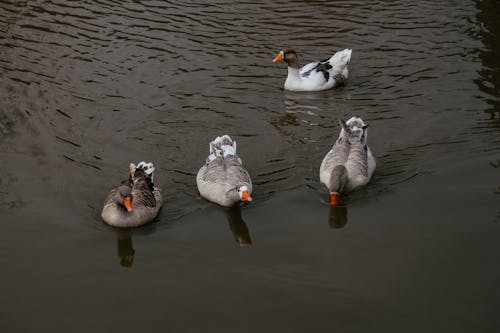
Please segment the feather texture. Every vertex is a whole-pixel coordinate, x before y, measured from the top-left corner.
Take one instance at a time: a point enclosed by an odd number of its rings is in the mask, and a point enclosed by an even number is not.
[[[361,118],[352,117],[346,122],[340,121],[342,129],[334,145],[326,155],[322,161],[320,168],[320,181],[327,186],[331,193],[340,193],[346,191],[350,191],[360,186],[367,184],[371,178],[376,167],[376,162],[367,144],[367,126]]]
[[[227,134],[221,137],[218,137],[210,143],[209,155],[205,164],[199,170],[196,178],[198,190],[203,197],[208,200],[227,207],[231,206],[245,199],[243,193],[245,190],[249,196],[252,191],[252,182],[249,174],[243,165],[241,160],[236,153],[236,142],[231,139]]]
[[[307,64],[300,69],[299,59],[297,53],[293,50],[280,51],[273,62],[281,61],[286,62],[288,66],[288,74],[284,84],[285,90],[300,91],[317,91],[329,89],[338,86],[344,86],[348,76],[348,66],[352,53],[352,49],[346,49],[336,53],[328,59]]]
[[[141,162],[136,166],[133,162],[130,166],[129,180],[124,181],[110,191],[105,201],[101,215],[104,222],[112,226],[119,227],[136,227],[150,222],[157,216],[162,204],[162,197],[161,190],[154,185],[152,181],[154,168],[152,163]],[[126,198],[130,198],[130,207],[126,208]]]

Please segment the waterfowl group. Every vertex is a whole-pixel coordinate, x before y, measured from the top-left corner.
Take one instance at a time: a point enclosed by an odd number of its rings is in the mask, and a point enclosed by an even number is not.
[[[368,126],[361,118],[353,117],[346,121],[340,120],[341,129],[339,136],[331,149],[323,159],[320,168],[320,180],[330,191],[330,202],[333,208],[338,204],[341,194],[368,183],[374,172],[376,165],[375,160],[367,144]],[[228,135],[221,135],[209,143],[209,154],[204,164],[197,173],[196,182],[200,195],[207,200],[225,207],[232,207],[241,203],[252,201],[252,182],[250,176],[237,152],[236,142]],[[115,227],[136,227],[151,222],[157,216],[162,204],[162,193],[153,183],[153,163],[139,162],[136,167],[132,162],[128,179],[110,191],[105,201],[101,216],[105,223]],[[272,62],[285,62],[288,66],[288,74],[284,86],[285,90],[302,91],[319,91],[343,85],[348,77],[348,66],[353,50],[347,49],[337,52],[326,60],[310,63],[301,68],[296,51],[290,49],[280,51]]]

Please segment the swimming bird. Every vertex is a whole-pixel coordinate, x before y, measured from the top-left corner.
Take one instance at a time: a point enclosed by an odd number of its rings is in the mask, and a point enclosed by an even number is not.
[[[162,199],[161,190],[154,185],[153,180],[153,176],[154,168],[153,163],[140,162],[137,166],[133,163],[130,164],[130,172],[128,180],[124,180],[121,184],[110,191],[105,201],[101,216],[105,223],[115,227],[135,227],[140,226],[152,221],[157,216],[162,204]]]
[[[330,201],[333,206],[338,203],[340,194],[354,189],[368,183],[372,176],[376,167],[376,163],[370,149],[367,145],[368,125],[365,124],[361,118],[353,117],[346,122],[340,119],[341,131],[338,138],[331,149],[326,155],[322,161],[320,168],[320,181],[327,186],[330,192]]]
[[[349,64],[352,52],[352,49],[345,49],[336,53],[328,59],[307,64],[300,69],[299,59],[297,53],[291,49],[279,51],[277,56],[273,59],[274,63],[281,61],[286,62],[288,66],[288,74],[284,86],[285,90],[300,91],[317,91],[324,90],[343,85],[348,77],[348,70],[347,65]]]
[[[236,141],[234,141],[227,135],[223,135],[210,142],[209,147],[209,154],[204,165],[199,169],[196,179],[198,189],[202,197],[208,200],[216,203],[222,206],[229,207],[241,202],[247,202],[252,201],[252,182],[249,174],[243,165],[241,160],[236,153]]]

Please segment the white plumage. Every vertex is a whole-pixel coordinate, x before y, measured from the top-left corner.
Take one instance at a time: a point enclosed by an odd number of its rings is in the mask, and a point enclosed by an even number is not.
[[[317,91],[329,89],[338,86],[344,85],[348,77],[348,65],[351,59],[352,49],[346,49],[337,52],[329,58],[322,61],[313,62],[307,64],[301,68],[297,53],[293,50],[283,50],[274,58],[273,62],[283,61],[287,63],[288,67],[288,74],[284,84],[285,90],[300,91]]]

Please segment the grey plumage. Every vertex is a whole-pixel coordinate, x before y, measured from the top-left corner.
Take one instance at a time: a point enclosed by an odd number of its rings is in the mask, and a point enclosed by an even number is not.
[[[327,153],[322,162],[320,168],[320,181],[327,186],[331,193],[340,193],[353,190],[357,187],[367,184],[371,178],[376,166],[375,160],[367,144],[367,125],[363,122],[361,118],[352,117],[346,122],[340,121],[342,129],[337,140],[331,150]]]
[[[131,163],[129,179],[123,182],[117,187],[112,189],[105,200],[103,209],[101,215],[105,223],[117,227],[136,227],[150,222],[157,216],[162,204],[162,199],[161,190],[153,185],[152,178],[152,171],[138,167]],[[125,197],[131,197],[132,211],[128,211],[124,204]],[[143,163],[142,161],[139,166]]]
[[[249,174],[242,164],[242,160],[236,155],[236,142],[231,139],[227,134],[221,137],[218,137],[210,143],[210,153],[205,164],[199,169],[196,179],[199,192],[206,199],[220,205],[228,207],[242,201],[242,191],[247,191],[249,196],[252,191],[252,182]]]

